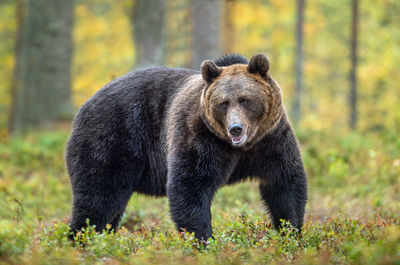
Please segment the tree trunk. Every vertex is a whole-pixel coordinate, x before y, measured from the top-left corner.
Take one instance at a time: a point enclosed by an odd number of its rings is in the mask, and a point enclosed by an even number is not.
[[[304,12],[305,0],[297,0],[297,12],[296,35],[296,52],[295,73],[296,77],[295,84],[295,91],[294,98],[292,106],[292,118],[294,123],[296,124],[300,121],[301,117],[301,105],[303,89],[303,72],[304,56],[303,51],[304,35],[303,31],[304,21]]]
[[[9,133],[13,132],[15,128],[14,127],[15,117],[17,104],[16,104],[19,86],[19,82],[20,66],[21,59],[20,58],[21,52],[22,38],[22,34],[26,12],[26,8],[24,0],[17,0],[16,5],[16,17],[17,21],[15,41],[14,50],[15,57],[15,61],[12,78],[10,92],[11,96],[11,100],[9,116],[8,127]]]
[[[194,50],[192,67],[198,70],[203,60],[216,58],[220,56],[220,28],[221,0],[193,0],[193,17],[194,23],[193,27],[194,35]]]
[[[349,121],[349,125],[351,129],[355,129],[357,125],[358,116],[357,109],[357,62],[358,57],[357,54],[357,48],[358,40],[357,42],[358,32],[358,19],[359,15],[358,6],[358,0],[352,0],[352,17],[351,34],[351,38],[350,42],[351,50],[350,56],[351,62],[351,68],[349,77],[350,81],[349,101],[350,117]]]
[[[136,51],[136,68],[142,68],[159,65],[163,65],[164,61],[165,25],[165,0],[135,0],[134,10],[132,18],[134,33],[134,39]]]
[[[17,77],[15,81],[17,89],[13,108],[15,112],[10,123],[10,128],[15,132],[23,132],[32,127],[47,126],[59,121],[71,118],[73,113],[71,101],[71,92],[70,88],[71,80],[72,38],[73,12],[74,3],[73,0],[32,0],[28,2],[27,14],[22,33],[22,41],[19,54],[16,54],[17,58]]]

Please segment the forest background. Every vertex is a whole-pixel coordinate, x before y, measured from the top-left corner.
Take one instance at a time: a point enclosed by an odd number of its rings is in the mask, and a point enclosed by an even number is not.
[[[53,261],[74,263],[140,262],[167,263],[177,259],[184,263],[224,263],[231,264],[268,262],[325,263],[374,263],[391,264],[400,261],[400,182],[400,88],[400,2],[395,0],[345,0],[333,1],[301,0],[295,1],[263,0],[89,0],[1,0],[0,6],[0,262],[28,263],[35,256],[40,264]],[[70,183],[63,162],[64,146],[70,132],[73,115],[85,101],[107,82],[134,69],[156,65],[199,69],[200,61],[229,53],[239,53],[249,58],[260,51],[270,58],[270,73],[280,84],[287,109],[301,144],[310,186],[310,196],[303,239],[276,234],[270,226],[258,197],[256,184],[248,183],[223,189],[216,198],[213,209],[216,238],[206,250],[196,248],[189,237],[177,236],[169,218],[167,199],[156,200],[134,195],[124,216],[120,232],[101,237],[89,230],[80,240],[86,242],[86,248],[73,248],[66,239],[71,203]]]

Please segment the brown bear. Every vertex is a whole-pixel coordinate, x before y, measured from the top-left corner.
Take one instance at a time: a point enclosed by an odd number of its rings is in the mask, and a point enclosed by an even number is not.
[[[202,63],[201,73],[194,70],[162,67],[140,70],[129,73],[107,84],[83,105],[75,118],[71,136],[67,144],[66,153],[67,168],[70,175],[73,193],[73,212],[70,226],[74,232],[84,227],[87,218],[101,232],[107,224],[117,227],[129,199],[133,192],[156,196],[168,196],[171,216],[178,230],[184,229],[195,234],[198,239],[205,240],[212,236],[210,205],[215,193],[220,187],[249,179],[258,179],[260,193],[276,227],[280,226],[282,220],[289,220],[293,226],[298,228],[302,226],[307,195],[306,176],[297,140],[282,103],[281,88],[269,74],[269,62],[265,54],[255,54],[249,62],[241,55],[229,55],[213,61],[209,60]]]

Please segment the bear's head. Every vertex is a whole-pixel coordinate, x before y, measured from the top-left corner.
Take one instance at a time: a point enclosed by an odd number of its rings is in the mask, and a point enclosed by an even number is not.
[[[269,65],[268,58],[263,54],[256,54],[251,59],[248,65],[244,64],[235,64],[224,67],[219,67],[212,61],[208,60],[203,62],[201,66],[202,77],[206,83],[201,94],[201,104],[203,111],[203,118],[211,131],[221,138],[232,144],[232,146],[244,149],[248,149],[256,143],[275,127],[281,118],[284,112],[280,88],[278,84],[268,75]]]

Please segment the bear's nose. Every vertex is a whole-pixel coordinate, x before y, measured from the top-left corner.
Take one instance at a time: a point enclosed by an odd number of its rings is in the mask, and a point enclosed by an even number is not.
[[[231,135],[236,137],[240,135],[242,133],[243,127],[241,124],[233,124],[231,125],[230,125],[228,129]]]

